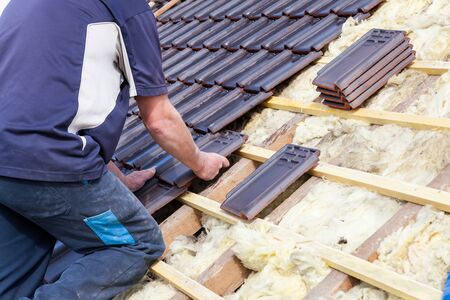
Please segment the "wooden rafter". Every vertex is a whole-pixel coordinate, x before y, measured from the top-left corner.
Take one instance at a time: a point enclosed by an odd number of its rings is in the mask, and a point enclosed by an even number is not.
[[[318,242],[309,240],[298,234],[261,219],[257,219],[252,222],[263,222],[266,226],[270,226],[272,232],[276,233],[279,238],[288,237],[311,247],[326,263],[330,267],[397,296],[407,299],[440,299],[442,296],[442,292],[438,290],[407,277],[386,269],[362,259],[344,252],[322,244]],[[200,195],[188,192],[181,196],[180,200],[185,204],[230,224],[234,224],[243,221],[227,213],[220,208],[220,204],[214,201]]]
[[[421,60],[417,60],[407,67],[411,69],[424,72],[430,75],[441,75],[447,72],[450,68],[450,62],[443,61]],[[327,57],[325,56],[321,58],[315,62],[321,64],[326,64],[330,62],[335,58],[333,57]]]
[[[424,116],[386,111],[380,111],[363,108],[351,111],[347,111],[338,109],[334,109],[322,104],[314,102],[303,104],[289,98],[277,97],[271,97],[268,101],[264,102],[263,106],[270,108],[295,112],[316,116],[334,116],[347,119],[351,119],[363,121],[373,124],[383,125],[388,124],[393,124],[404,127],[408,127],[420,130],[450,130],[450,118],[436,118]]]

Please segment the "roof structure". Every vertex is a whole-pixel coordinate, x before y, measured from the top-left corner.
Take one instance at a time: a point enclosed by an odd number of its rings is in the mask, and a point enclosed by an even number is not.
[[[162,13],[157,12],[164,65],[171,100],[182,115],[200,146],[215,151],[215,144],[222,144],[217,151],[226,154],[233,152],[243,158],[232,167],[215,183],[200,194],[186,192],[193,175],[160,149],[146,132],[134,102],[130,103],[129,116],[114,160],[125,172],[159,165],[158,176],[136,194],[152,213],[177,197],[184,205],[167,218],[161,225],[165,242],[169,247],[177,236],[194,236],[202,227],[198,211],[233,225],[243,221],[219,209],[227,194],[239,198],[238,191],[248,186],[239,182],[250,182],[262,172],[257,163],[276,160],[275,152],[291,142],[298,123],[308,118],[305,114],[297,115],[271,135],[260,147],[245,145],[239,148],[244,141],[241,134],[222,130],[258,105],[320,116],[333,115],[352,120],[363,120],[373,124],[395,124],[405,127],[446,131],[450,130],[450,119],[409,115],[398,112],[383,112],[365,108],[350,112],[329,108],[317,102],[302,104],[286,98],[273,97],[274,88],[312,63],[330,62],[330,58],[320,58],[328,43],[339,36],[344,21],[350,16],[360,19],[366,18],[382,1],[356,1],[352,0],[332,1],[292,0],[264,1],[187,0]],[[295,241],[309,249],[333,271],[307,293],[306,299],[317,299],[334,296],[338,291],[345,291],[354,286],[356,279],[397,296],[408,299],[441,299],[442,292],[434,287],[373,263],[382,240],[404,227],[417,217],[423,205],[430,205],[443,212],[450,212],[450,194],[439,189],[448,182],[450,168],[446,168],[426,187],[395,179],[321,162],[308,173],[311,177],[266,215],[265,221],[259,219],[247,224],[268,228],[277,235],[277,240]],[[292,230],[278,225],[289,210],[302,201],[322,179],[354,186],[361,187],[385,196],[407,201],[386,222],[351,254],[300,235]],[[160,261],[151,268],[152,273],[168,282],[179,291],[170,299],[219,299],[237,290],[251,273],[236,256],[232,248],[227,247],[201,274],[190,277],[166,262]],[[46,280],[53,281],[76,255],[60,248],[56,252]],[[408,67],[432,74],[443,74],[450,69],[449,62],[416,62]],[[288,185],[293,181],[283,181],[282,174],[278,174],[275,181]],[[179,1],[170,1],[167,7]]]

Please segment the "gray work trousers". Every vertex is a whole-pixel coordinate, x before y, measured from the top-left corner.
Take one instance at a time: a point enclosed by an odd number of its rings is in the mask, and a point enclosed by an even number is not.
[[[57,300],[86,299],[110,299],[129,288],[143,277],[151,263],[160,257],[165,249],[160,230],[157,224],[138,200],[115,176],[108,172],[99,179],[85,182],[69,183],[58,183],[40,182],[0,177],[0,299],[53,299]],[[84,255],[65,270],[57,281],[51,284],[42,285],[44,275],[56,240],[59,240],[73,250]]]

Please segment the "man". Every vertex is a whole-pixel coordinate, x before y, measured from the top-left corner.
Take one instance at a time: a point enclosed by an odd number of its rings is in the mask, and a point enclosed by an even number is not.
[[[193,170],[198,177],[209,180],[216,176],[220,169],[229,165],[227,159],[216,154],[201,152],[194,143],[180,116],[168,100],[161,64],[161,57],[155,20],[145,0],[0,0],[0,299],[109,299],[133,285],[144,275],[149,265],[163,253],[164,246],[159,228],[141,204],[119,179],[132,189],[137,189],[153,174],[152,170],[125,176],[111,163],[107,166],[116,176],[109,172],[105,166],[114,152],[125,120],[129,97],[136,97],[143,121],[154,139],[168,152]],[[56,238],[72,249],[85,255],[65,271],[57,282],[40,287]]]

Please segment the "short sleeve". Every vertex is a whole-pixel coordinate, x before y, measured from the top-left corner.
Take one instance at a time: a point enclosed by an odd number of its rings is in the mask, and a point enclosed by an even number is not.
[[[167,94],[167,89],[163,72],[160,45],[155,17],[150,9],[149,9],[125,20],[124,41],[130,70],[127,69],[126,76],[130,86],[130,97],[139,96],[155,96]]]

